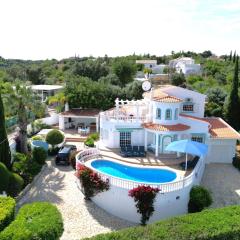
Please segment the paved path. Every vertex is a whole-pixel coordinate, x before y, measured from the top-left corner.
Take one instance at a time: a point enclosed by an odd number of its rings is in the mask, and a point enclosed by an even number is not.
[[[212,192],[213,199],[214,201],[211,207],[215,208],[219,207],[223,207],[229,205],[240,204],[240,171],[235,168],[230,164],[208,164],[210,165],[206,165],[206,168],[203,177],[202,181],[202,185],[204,186]]]
[[[61,240],[78,240],[85,237],[89,237],[100,233],[104,233],[134,225],[130,223],[108,214],[93,203],[89,201],[85,201],[83,195],[77,187],[74,172],[71,167],[64,167],[66,166],[57,167],[53,166],[51,162],[48,162],[48,167],[37,182],[18,203],[18,207],[27,202],[40,201],[48,201],[55,204],[61,212],[64,220],[64,228],[65,230]]]

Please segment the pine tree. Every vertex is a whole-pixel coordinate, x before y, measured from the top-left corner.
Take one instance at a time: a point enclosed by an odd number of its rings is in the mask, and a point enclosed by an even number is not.
[[[0,162],[3,162],[9,170],[11,167],[11,154],[8,140],[5,125],[5,121],[4,110],[2,98],[0,92]]]
[[[238,74],[238,56],[236,56],[235,66],[234,71],[234,75],[233,79],[232,84],[230,95],[227,102],[225,112],[225,116],[228,122],[231,126],[237,130],[239,130],[240,128],[240,104],[238,92],[239,81]]]
[[[233,63],[235,63],[236,59],[236,49],[234,52],[233,59]]]
[[[229,60],[232,61],[232,49],[229,56]]]

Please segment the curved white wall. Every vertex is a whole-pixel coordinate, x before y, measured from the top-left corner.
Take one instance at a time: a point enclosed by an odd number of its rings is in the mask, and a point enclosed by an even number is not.
[[[153,105],[153,122],[159,124],[163,124],[170,125],[179,123],[179,115],[176,120],[175,117],[175,110],[178,109],[178,116],[181,110],[181,103],[165,103],[155,102],[154,100]],[[166,120],[166,111],[167,109],[171,109],[172,113],[171,116],[171,120]],[[157,119],[156,113],[158,108],[162,109],[161,110],[161,119]]]

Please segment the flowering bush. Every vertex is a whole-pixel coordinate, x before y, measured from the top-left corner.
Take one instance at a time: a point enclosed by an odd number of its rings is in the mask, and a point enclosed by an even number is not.
[[[78,166],[78,174],[84,194],[86,199],[90,200],[89,199],[94,196],[101,192],[106,191],[109,189],[109,183],[108,179],[105,181],[103,181],[97,173],[92,171],[92,170],[83,165],[79,165],[81,166]]]
[[[157,188],[153,188],[149,186],[139,186],[129,191],[129,196],[134,198],[135,203],[136,201],[137,212],[141,214],[141,224],[144,225],[146,224],[146,221],[148,221],[154,211],[154,207],[153,205],[156,195],[156,194],[161,190]]]

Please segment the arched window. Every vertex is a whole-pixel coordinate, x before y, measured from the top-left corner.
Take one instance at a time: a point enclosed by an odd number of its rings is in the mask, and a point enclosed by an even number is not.
[[[177,120],[178,118],[178,108],[176,108],[175,111],[174,115],[174,119]]]
[[[165,115],[165,119],[167,120],[171,120],[172,118],[172,110],[171,109],[167,109]]]
[[[156,110],[156,117],[157,119],[161,119],[161,110],[162,109],[158,108]]]

